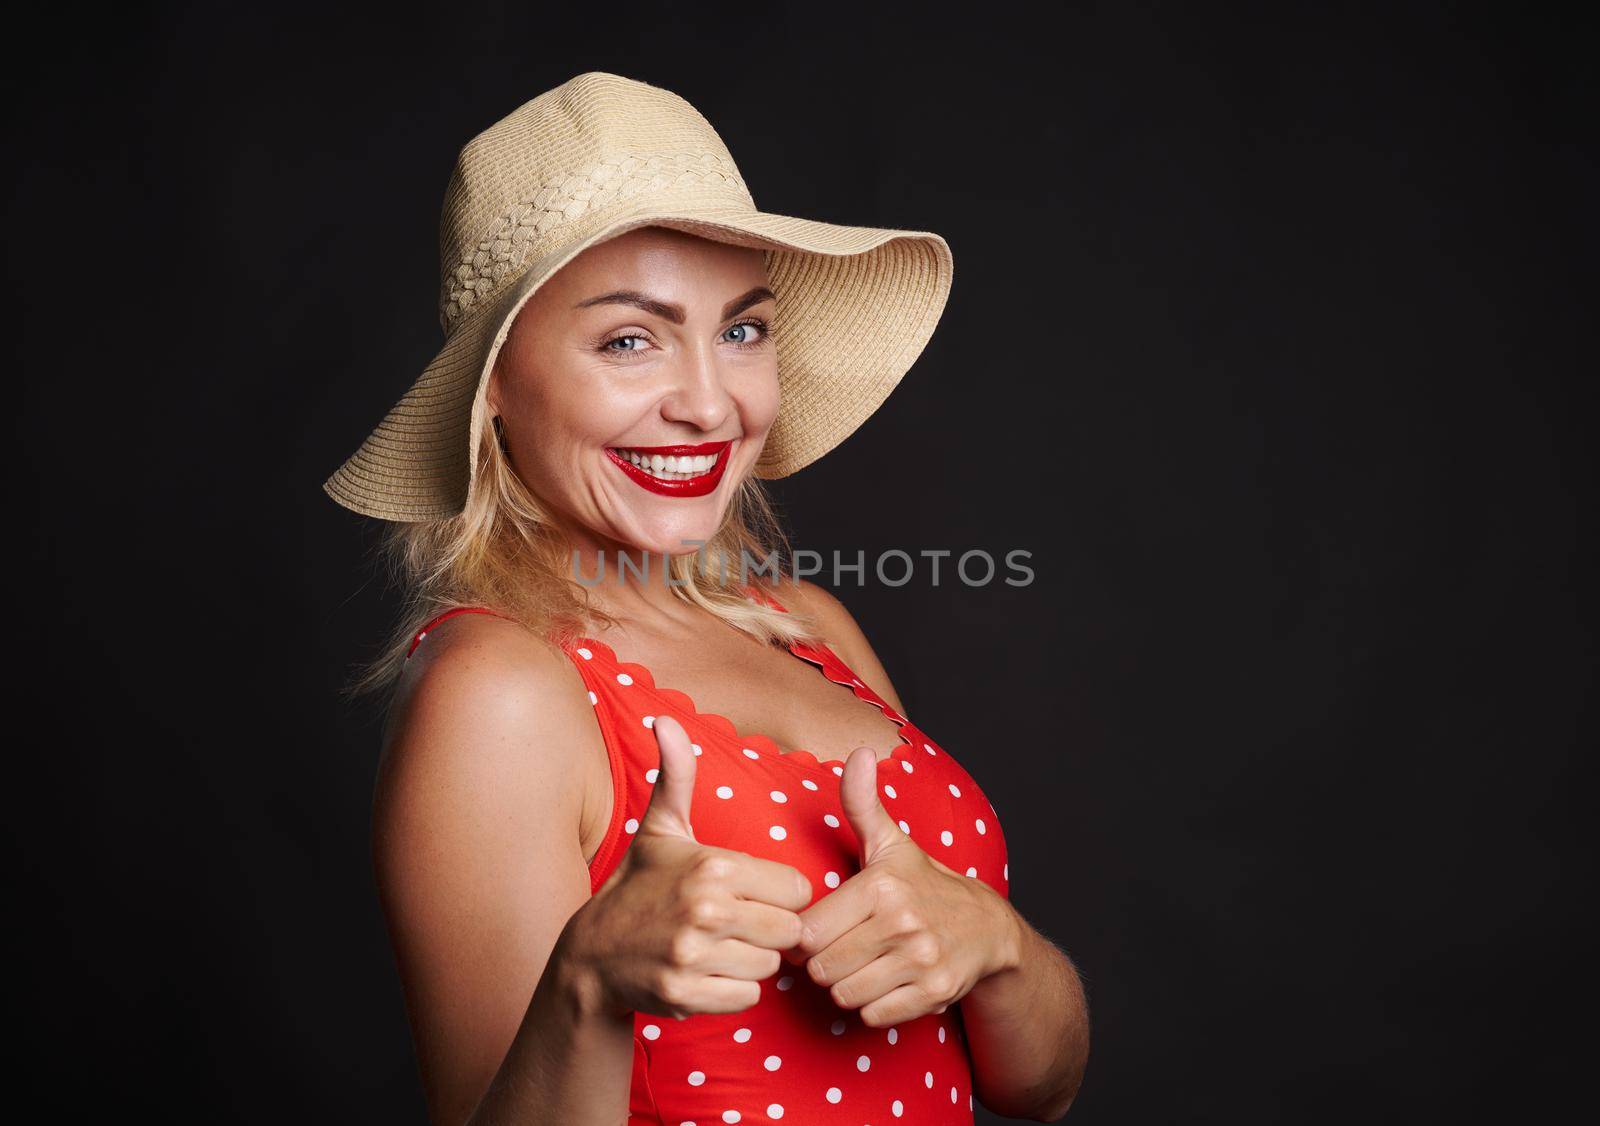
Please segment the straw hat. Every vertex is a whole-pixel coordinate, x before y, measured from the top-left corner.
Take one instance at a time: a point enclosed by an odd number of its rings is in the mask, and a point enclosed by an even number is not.
[[[754,472],[758,478],[786,477],[841,443],[883,402],[924,348],[942,313],[952,280],[953,260],[945,239],[930,232],[846,226],[758,211],[727,149],[705,117],[671,91],[610,73],[586,72],[534,98],[471,139],[460,151],[445,191],[440,228],[442,349],[363,443],[322,485],[328,496],[355,512],[391,521],[417,521],[458,515],[466,503],[475,476],[478,439],[486,419],[486,377],[519,309],[546,279],[583,250],[633,228],[657,224],[729,244],[764,249],[776,306],[774,321],[782,404]]]

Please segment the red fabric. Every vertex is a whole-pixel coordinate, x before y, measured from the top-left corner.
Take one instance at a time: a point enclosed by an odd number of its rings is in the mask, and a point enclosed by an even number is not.
[[[637,1013],[629,1126],[714,1126],[718,1123],[887,1124],[899,1119],[924,1126],[969,1126],[974,1121],[971,1068],[958,1006],[889,1028],[871,1028],[811,981],[804,967],[783,963],[752,1008],[734,1014],[697,1014],[683,1021]],[[804,749],[784,753],[764,734],[738,732],[725,717],[699,711],[687,694],[657,684],[647,667],[621,660],[603,641],[580,637],[565,649],[586,682],[611,763],[616,807],[606,835],[589,868],[594,890],[614,871],[648,803],[660,754],[651,728],[655,715],[670,714],[682,724],[699,751],[690,818],[698,840],[793,865],[807,875],[818,899],[858,871],[859,845],[838,801],[842,758],[821,761]],[[869,688],[826,646],[794,645],[793,653],[897,723],[903,743],[879,765],[880,800],[923,849],[956,871],[981,880],[1009,899],[1007,847],[996,812],[973,778],[933,740]]]

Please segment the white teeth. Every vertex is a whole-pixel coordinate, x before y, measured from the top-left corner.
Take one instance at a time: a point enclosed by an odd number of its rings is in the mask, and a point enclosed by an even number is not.
[[[663,480],[683,480],[702,475],[710,471],[717,463],[719,455],[664,456],[657,454],[645,455],[633,450],[620,449],[615,451],[635,466]]]

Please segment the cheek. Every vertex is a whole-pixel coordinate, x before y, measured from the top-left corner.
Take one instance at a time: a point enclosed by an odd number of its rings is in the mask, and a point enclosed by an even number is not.
[[[747,435],[764,434],[769,431],[777,417],[781,403],[781,398],[777,377],[775,372],[768,378],[757,381],[746,389],[739,397],[740,412]]]

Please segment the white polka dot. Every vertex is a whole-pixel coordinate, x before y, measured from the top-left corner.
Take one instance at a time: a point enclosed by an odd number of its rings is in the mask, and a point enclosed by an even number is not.
[[[897,798],[897,793],[892,785],[886,784],[883,788],[886,794],[892,799]]]
[[[892,1045],[897,1043],[899,1036],[897,1028],[890,1027],[887,1032],[887,1037],[888,1043]]]
[[[747,757],[753,760],[759,759],[759,753],[749,748],[743,748],[742,753]]]
[[[940,832],[940,838],[942,845],[949,846],[953,844],[953,835],[951,831],[947,829]]]
[[[946,1034],[944,1026],[940,1025],[937,1030],[937,1035],[939,1042],[943,1043],[946,1039]]]
[[[964,874],[969,877],[976,877],[978,873],[975,867],[969,867]]]
[[[698,744],[691,744],[691,748],[695,756],[699,756],[702,755],[703,751],[702,747]]]
[[[785,1112],[783,1105],[774,1103],[768,1105],[766,1112],[770,1118],[777,1119],[782,1118]]]
[[[598,697],[596,693],[590,690],[587,694],[592,705],[598,705]]]
[[[831,1033],[836,1036],[842,1035],[846,1027],[846,1022],[841,1019],[836,1019],[830,1026]]]
[[[592,651],[585,647],[579,647],[576,651],[583,659],[588,660],[592,659],[593,655]]]
[[[781,1066],[782,1062],[781,1057],[774,1055],[768,1055],[763,1062],[764,1068],[769,1071],[777,1071]]]
[[[619,673],[615,676],[618,683],[625,686],[633,684],[633,678],[627,673]]]
[[[840,1102],[842,1097],[842,1093],[840,1089],[836,1087],[829,1087],[826,1093],[826,1097],[829,1102],[836,1104]]]
[[[629,818],[625,823],[624,828],[627,833],[632,834],[636,832],[639,827],[639,820],[634,818]]]
[[[782,840],[786,838],[787,834],[786,830],[783,826],[775,825],[769,828],[769,835],[775,840]]]
[[[819,788],[816,783],[809,779],[802,779],[802,785],[809,790],[814,791],[818,791]]]
[[[891,1103],[891,1111],[896,1118],[903,1116],[903,1104],[901,1100],[897,1099]]]
[[[654,1024],[646,1024],[641,1031],[645,1039],[653,1041],[660,1036],[660,1027]]]
[[[1003,866],[1003,874],[1004,878],[1009,879],[1009,864],[1007,861]]]
[[[650,715],[642,717],[641,722],[646,729],[652,729],[655,721],[656,716]]]
[[[721,785],[716,788],[715,794],[722,799],[728,799],[732,797],[734,792],[730,786],[725,785]]]
[[[924,1081],[927,1088],[931,1089],[933,1085],[933,1077],[931,1071],[925,1072]]]
[[[837,888],[841,881],[839,874],[834,871],[828,871],[824,877],[824,882],[827,887],[832,888]]]
[[[936,753],[933,747],[925,742],[924,748],[929,755],[935,755]]]
[[[824,815],[823,821],[831,828],[838,828],[840,825],[840,820],[834,815],[829,813]]]
[[[948,788],[952,796],[958,798],[962,795],[956,783],[949,783]]]
[[[647,782],[653,784],[658,780],[659,772],[659,768],[651,768],[645,775]]]
[[[913,773],[914,769],[912,763],[908,760],[900,760],[902,767],[906,773]]]
[[[794,978],[788,974],[779,978],[776,983],[776,988],[781,991],[785,991],[791,988],[794,983]]]
[[[950,1095],[952,1103],[957,1102],[957,1089],[953,1085],[950,1089]]]
[[[980,835],[986,834],[987,831],[985,822],[981,819],[977,819],[975,822],[975,827]]]
[[[864,1054],[859,1056],[856,1061],[857,1069],[862,1072],[869,1070],[871,1063],[869,1056]]]
[[[691,1086],[698,1086],[704,1084],[706,1077],[704,1073],[700,1071],[693,1071],[688,1074],[687,1081]]]
[[[836,765],[831,767],[832,772],[837,776],[842,776],[843,770],[842,766]]]
[[[745,1043],[750,1040],[752,1034],[750,1028],[740,1028],[733,1033],[733,1039],[739,1043]]]
[[[909,835],[910,831],[907,822],[903,820],[896,822],[901,831]]]
[[[730,1109],[723,1112],[721,1117],[723,1122],[731,1124],[740,1122],[742,1117],[739,1111]]]
[[[787,795],[780,791],[775,790],[770,792],[771,801],[782,804],[788,801]]]

